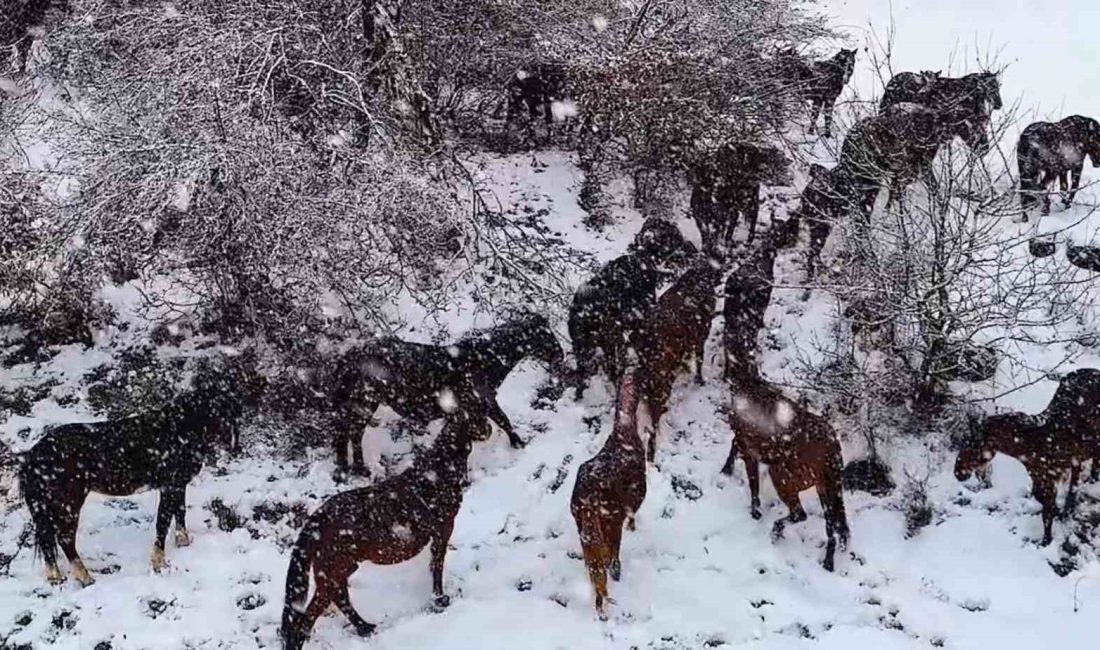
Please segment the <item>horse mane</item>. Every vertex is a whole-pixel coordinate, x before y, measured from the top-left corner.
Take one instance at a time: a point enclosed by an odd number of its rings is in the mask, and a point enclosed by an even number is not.
[[[544,315],[524,310],[517,310],[514,314],[508,315],[504,321],[498,324],[471,330],[461,336],[455,344],[468,344],[486,340],[502,334],[514,334],[520,331],[534,327],[548,327],[549,323]]]

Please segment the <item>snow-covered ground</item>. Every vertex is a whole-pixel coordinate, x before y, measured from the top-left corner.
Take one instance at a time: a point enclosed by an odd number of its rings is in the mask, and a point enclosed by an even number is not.
[[[786,540],[770,540],[771,523],[786,513],[767,480],[763,481],[764,520],[751,520],[741,465],[732,480],[719,474],[732,434],[715,410],[724,398],[718,381],[720,317],[713,325],[703,389],[684,378],[675,389],[637,527],[623,541],[623,580],[612,585],[611,620],[597,621],[568,502],[576,467],[600,448],[611,426],[609,388],[597,382],[580,404],[568,393],[550,408],[532,406],[547,371],[533,362],[523,362],[500,390],[500,403],[530,445],[515,452],[499,434],[476,448],[470,462],[472,482],[457,520],[444,580],[454,603],[442,613],[429,609],[431,586],[426,553],[394,568],[364,565],[352,580],[352,600],[367,619],[381,624],[375,637],[360,640],[341,616],[323,617],[313,632],[310,648],[444,649],[543,648],[688,649],[739,645],[764,650],[946,647],[960,649],[1089,648],[1100,607],[1100,562],[1085,545],[1065,578],[1054,572],[1081,522],[1056,523],[1055,545],[1038,549],[1041,526],[1023,466],[1002,456],[994,460],[993,489],[975,492],[954,480],[950,452],[907,441],[883,450],[897,477],[928,472],[935,521],[912,539],[906,539],[900,492],[885,498],[845,493],[852,530],[851,554],[840,554],[836,574],[821,569],[825,530],[815,496],[805,494],[810,520],[787,528]],[[157,495],[90,500],[84,508],[78,545],[97,583],[83,590],[72,580],[60,587],[47,586],[41,561],[24,549],[0,583],[0,648],[275,648],[289,550],[300,516],[340,488],[331,481],[331,452],[317,448],[305,458],[274,460],[247,443],[257,453],[204,470],[189,489],[188,520],[196,541],[188,548],[169,548],[170,571],[155,576],[148,567]],[[1083,5],[1076,16],[1027,3],[968,2],[895,3],[897,68],[948,68],[951,45],[989,39],[1012,64],[1005,76],[1005,96],[1046,111],[1087,113],[1100,75],[1081,54],[1100,48],[1082,33],[1091,10]],[[616,186],[618,223],[599,237],[584,229],[575,199],[581,178],[567,153],[548,152],[487,159],[484,172],[505,204],[548,208],[546,223],[570,244],[604,262],[620,253],[642,222]],[[794,356],[827,331],[831,308],[818,294],[803,303],[800,289],[778,288],[767,315],[775,346],[767,346],[762,365],[772,378],[790,376]],[[64,380],[54,396],[111,353],[102,347],[85,352],[73,347],[39,369],[26,366],[0,371],[0,385],[10,387],[54,371]],[[63,407],[52,397],[37,404],[29,418],[12,417],[0,427],[5,442],[21,450],[31,442],[20,430],[88,416],[81,406]],[[368,462],[377,476],[385,472],[382,455],[407,457],[408,443],[392,443],[385,418],[366,434]],[[12,553],[27,516],[12,488],[0,527],[0,552]],[[998,405],[1037,413],[1054,392],[1054,381],[1042,381],[999,401]],[[837,1],[835,8],[846,25],[888,18],[888,3]],[[783,252],[777,268],[780,285],[801,279],[802,263],[796,252]],[[1073,220],[1097,200],[1091,186],[1079,198],[1080,206],[1051,220]],[[456,336],[475,324],[468,311],[454,311],[447,320]],[[858,437],[841,430],[848,460],[863,452]],[[1083,512],[1097,511],[1100,487],[1086,486]],[[863,67],[855,83],[866,95],[875,92]],[[1084,355],[1075,363],[1100,366],[1095,356]],[[681,220],[682,231],[696,237],[695,225]],[[996,381],[1007,383],[1018,379],[1001,372]]]

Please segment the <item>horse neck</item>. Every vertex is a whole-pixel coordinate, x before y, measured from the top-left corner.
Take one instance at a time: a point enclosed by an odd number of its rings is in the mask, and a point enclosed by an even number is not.
[[[472,450],[472,444],[468,438],[455,430],[456,424],[447,422],[430,450],[421,456],[414,464],[420,475],[426,476],[427,481],[433,485],[438,483],[440,487],[465,482],[468,474],[468,458]]]
[[[987,442],[995,451],[1014,457],[1019,457],[1035,450],[1035,440],[1032,435],[1038,428],[1031,428],[1015,424],[997,428],[987,433]]]
[[[516,341],[524,335],[524,328],[509,324],[489,331],[484,338],[480,337],[459,345],[466,348],[464,357],[473,359],[477,371],[491,381],[495,386],[500,384],[516,364],[528,354],[527,349]]]

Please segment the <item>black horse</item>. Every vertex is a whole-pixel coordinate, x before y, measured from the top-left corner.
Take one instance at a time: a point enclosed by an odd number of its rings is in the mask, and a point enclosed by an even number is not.
[[[1003,105],[1000,93],[1000,82],[997,74],[992,72],[972,73],[960,78],[943,77],[937,72],[900,73],[892,78],[886,87],[880,105],[881,113],[902,103],[916,103],[940,112],[944,120],[963,123],[962,136],[970,148],[979,155],[987,153],[991,144],[989,130],[989,124],[992,111],[1001,109]]]
[[[744,143],[725,144],[712,154],[703,156],[689,167],[687,176],[692,189],[690,203],[691,213],[699,228],[705,252],[719,258],[730,251],[734,231],[740,218],[744,217],[748,225],[748,243],[752,242],[755,236],[760,204],[759,194],[762,184],[778,184],[787,181],[789,163],[784,155],[774,148]]]
[[[496,401],[497,390],[518,362],[531,356],[549,365],[556,372],[565,355],[544,315],[528,314],[496,327],[471,332],[452,345],[441,346],[412,343],[393,337],[380,339],[348,351],[335,363],[332,371],[317,374],[322,383],[317,390],[325,396],[326,406],[337,414],[333,429],[338,477],[348,469],[348,446],[352,449],[354,472],[365,473],[361,435],[379,405],[386,404],[399,414],[421,425],[445,415],[448,400],[476,398],[482,402],[487,416],[505,431],[512,446],[519,449],[524,443]]]
[[[553,103],[564,99],[566,74],[564,66],[556,63],[540,63],[528,69],[517,71],[510,80],[507,87],[507,105],[506,122],[510,123],[526,107],[532,121],[536,118],[541,107],[545,122],[549,125],[553,119]]]
[[[626,254],[609,262],[596,275],[577,290],[569,311],[568,326],[577,368],[575,395],[578,400],[582,397],[589,378],[596,373],[599,362],[608,378],[617,385],[626,363],[626,352],[641,327],[642,320],[656,302],[656,288],[666,274],[661,268],[666,265],[679,265],[694,256],[695,248],[684,240],[675,224],[651,218],[643,226]]]
[[[794,85],[795,93],[811,103],[810,133],[814,133],[819,115],[823,112],[825,117],[824,136],[831,137],[834,104],[853,74],[856,57],[856,49],[843,49],[831,58],[824,61],[807,61],[791,49],[780,53],[780,63],[783,73]]]
[[[1042,214],[1048,214],[1050,209],[1049,186],[1057,179],[1060,183],[1066,207],[1070,206],[1079,188],[1085,157],[1090,158],[1094,167],[1100,165],[1100,123],[1089,117],[1073,115],[1054,123],[1044,122],[1034,122],[1024,129],[1017,144],[1017,157],[1020,186],[1021,205],[1025,211],[1034,206],[1042,195]],[[1067,178],[1072,173],[1072,182]]]
[[[869,222],[869,217],[879,190],[885,185],[891,189],[891,199],[896,199],[904,188],[919,178],[923,178],[932,190],[936,184],[931,165],[940,147],[956,136],[969,140],[973,132],[973,123],[965,120],[956,120],[936,110],[914,103],[902,103],[890,107],[878,115],[862,119],[851,129],[843,143],[838,164],[832,173],[834,190],[840,196],[850,198],[859,208],[864,226]]]
[[[253,397],[212,376],[196,375],[193,390],[161,409],[130,417],[100,422],[66,424],[49,428],[41,439],[28,451],[20,471],[20,485],[34,524],[36,549],[47,562],[47,579],[55,585],[65,580],[57,564],[57,546],[64,552],[78,581],[85,587],[93,582],[77,551],[76,538],[81,508],[90,491],[119,497],[152,488],[161,492],[156,519],[156,535],[152,555],[152,568],[158,572],[165,567],[165,539],[171,522],[175,519],[177,547],[191,543],[185,522],[187,485],[198,473],[216,443],[231,444],[238,416]]]

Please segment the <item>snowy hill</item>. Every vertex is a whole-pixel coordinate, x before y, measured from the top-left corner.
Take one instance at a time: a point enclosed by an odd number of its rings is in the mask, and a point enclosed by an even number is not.
[[[427,550],[410,562],[386,568],[365,563],[351,581],[352,600],[365,618],[380,625],[375,637],[360,639],[341,615],[322,617],[306,647],[383,649],[688,649],[741,646],[761,650],[952,648],[961,650],[1090,647],[1100,606],[1100,561],[1092,547],[1100,514],[1100,484],[1085,485],[1077,518],[1055,523],[1055,544],[1040,549],[1041,525],[1027,474],[1018,462],[1000,455],[993,463],[992,488],[980,491],[956,481],[944,437],[896,438],[882,452],[899,484],[909,475],[925,479],[933,520],[915,536],[907,537],[905,490],[880,498],[857,492],[845,493],[853,540],[832,574],[820,568],[826,536],[817,497],[804,494],[809,520],[788,527],[785,540],[770,539],[772,522],[787,514],[768,480],[763,480],[764,519],[752,520],[742,464],[731,479],[719,474],[732,436],[717,408],[729,399],[719,381],[721,316],[713,321],[702,388],[686,372],[675,387],[637,529],[623,536],[623,581],[611,584],[611,620],[597,620],[568,501],[578,465],[598,451],[611,428],[611,388],[598,380],[579,404],[568,393],[548,407],[537,399],[548,372],[533,361],[524,362],[503,384],[499,402],[529,445],[513,451],[499,432],[473,450],[468,488],[446,561],[445,586],[453,604],[442,612],[429,608],[431,589]],[[84,507],[78,544],[97,583],[84,589],[72,580],[57,588],[47,585],[41,560],[24,548],[0,582],[0,648],[106,649],[155,648],[276,648],[289,550],[305,515],[343,487],[332,482],[332,450],[321,447],[284,459],[260,429],[245,432],[247,455],[206,468],[190,487],[187,517],[195,540],[189,548],[168,547],[169,571],[155,576],[149,568],[157,494],[111,499],[93,496]],[[543,224],[567,244],[602,263],[623,252],[642,223],[622,178],[610,187],[616,223],[598,235],[585,228],[577,197],[582,176],[571,153],[548,151],[508,156],[483,155],[480,174],[505,207],[544,209]],[[836,307],[822,291],[803,299],[803,240],[797,250],[781,252],[767,334],[761,336],[764,373],[774,381],[796,382],[799,357],[814,356],[818,338],[829,336]],[[134,334],[115,332],[87,350],[71,345],[47,363],[0,370],[0,385],[10,390],[45,375],[59,381],[26,416],[13,416],[0,426],[3,441],[17,451],[28,447],[46,424],[90,418],[86,405],[68,400],[84,373],[109,359],[117,339]],[[915,2],[898,11],[898,69],[947,68],[947,54],[926,61],[921,55],[971,35],[967,26],[988,16],[943,1],[930,8]],[[1080,52],[1067,45],[1043,53],[1041,66],[1022,63],[1005,74],[1006,99],[1023,96],[1028,106],[1088,112],[1087,80],[1044,76],[1042,70]],[[992,384],[972,388],[977,394],[999,394],[1016,385],[1027,386],[996,399],[996,406],[1038,413],[1051,397],[1057,382],[1043,378],[1076,342],[1049,352],[1019,341],[1030,368],[1002,368]],[[389,436],[395,415],[383,408],[381,424],[366,431],[367,464],[375,476],[390,475],[408,463],[413,443]],[[1045,233],[1073,224],[1073,239],[1091,240],[1097,192],[1090,184],[1072,209],[1041,221]],[[28,519],[15,485],[7,481],[6,513],[0,523],[0,550],[10,556]],[[847,2],[835,7],[846,23],[885,19],[875,2]],[[480,324],[467,304],[437,316],[455,337]],[[1020,36],[1036,17],[1018,8],[1007,13],[988,8],[1013,27]],[[866,454],[865,442],[854,432],[840,429],[846,461]],[[938,34],[922,15],[961,25],[926,42],[905,33]],[[1100,367],[1096,351],[1077,346],[1073,366]],[[864,97],[876,91],[863,61],[854,83]],[[827,161],[834,146],[820,145],[805,155]],[[567,345],[563,313],[552,314],[559,338]],[[696,225],[682,216],[677,225],[697,242]],[[1026,233],[1031,225],[1004,224],[1005,232]],[[1009,39],[1019,58],[1030,44]],[[580,271],[566,281],[575,288],[586,279]],[[123,305],[128,295],[122,290],[108,299]],[[403,303],[413,323],[422,315]]]

